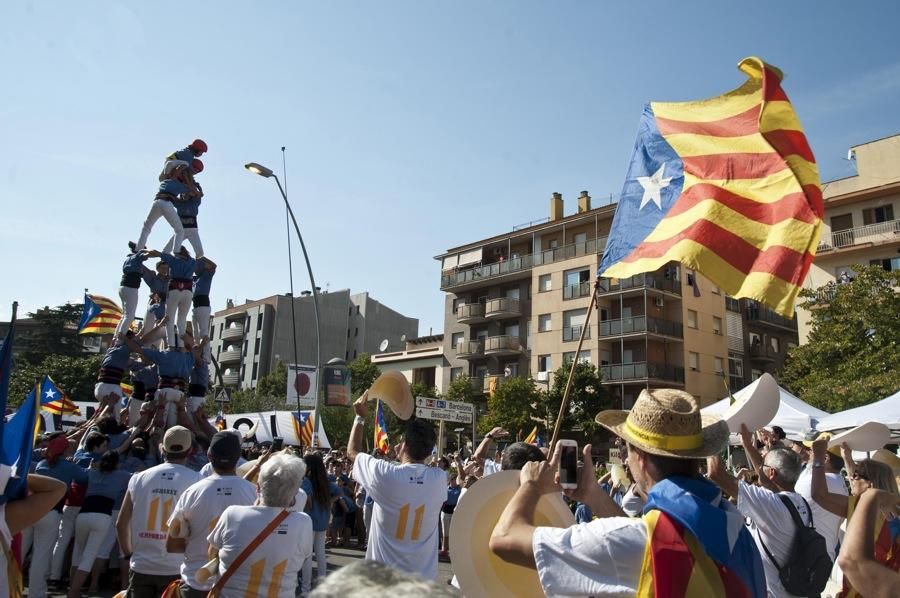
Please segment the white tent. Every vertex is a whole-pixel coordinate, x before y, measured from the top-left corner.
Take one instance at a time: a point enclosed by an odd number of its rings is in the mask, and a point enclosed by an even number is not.
[[[779,386],[779,407],[775,417],[769,425],[780,426],[785,432],[788,437],[802,437],[806,431],[817,427],[818,422],[830,415],[826,412],[818,409],[806,403]],[[730,407],[730,398],[726,398],[700,410],[704,414],[711,414],[722,415]],[[752,390],[749,386],[734,393],[735,399],[740,400],[745,392]]]
[[[875,421],[883,423],[892,430],[892,436],[897,436],[900,431],[900,390],[898,392],[880,401],[867,405],[839,412],[822,419],[819,423],[818,429],[825,431],[840,430],[856,427],[868,421]]]

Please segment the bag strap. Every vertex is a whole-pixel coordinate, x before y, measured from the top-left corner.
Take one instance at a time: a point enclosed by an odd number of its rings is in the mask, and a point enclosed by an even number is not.
[[[795,524],[798,528],[807,527],[814,529],[812,510],[806,500],[801,495],[797,494],[801,499],[806,507],[809,517],[809,524],[805,524],[802,520],[797,509],[792,500],[783,494],[779,493],[779,498],[787,508]]]
[[[210,591],[209,595],[217,597],[221,589],[230,578],[250,555],[277,527],[291,513],[286,510],[282,510],[245,548],[218,579],[213,587]]]

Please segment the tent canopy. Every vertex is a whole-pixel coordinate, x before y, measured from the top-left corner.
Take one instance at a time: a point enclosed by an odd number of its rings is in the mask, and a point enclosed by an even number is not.
[[[869,421],[875,421],[883,423],[891,429],[894,437],[900,429],[900,390],[898,392],[880,401],[867,405],[839,412],[824,418],[819,422],[818,429],[825,431],[839,430],[853,428]]]
[[[829,414],[806,403],[779,386],[779,407],[775,417],[769,425],[780,426],[788,436],[798,438],[803,436],[806,431],[817,427],[818,422],[829,416]],[[702,414],[721,415],[727,411],[730,405],[730,398],[725,398],[701,410]],[[749,392],[749,386],[733,394],[736,400],[740,400],[745,392]]]

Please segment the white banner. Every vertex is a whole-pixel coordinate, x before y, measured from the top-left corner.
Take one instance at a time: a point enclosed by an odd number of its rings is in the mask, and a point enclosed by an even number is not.
[[[302,409],[316,408],[317,372],[315,366],[292,364],[288,364],[287,369],[286,400],[287,405],[293,407],[299,404]]]

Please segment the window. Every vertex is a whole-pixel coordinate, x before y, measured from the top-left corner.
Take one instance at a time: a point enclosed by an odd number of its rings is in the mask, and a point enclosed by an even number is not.
[[[720,375],[724,373],[724,366],[723,359],[719,357],[714,357],[715,369],[715,374]]]
[[[463,368],[461,367],[454,367],[456,368],[451,368],[450,377],[451,381],[457,379],[463,375]]]
[[[760,378],[763,372],[760,370],[756,369],[752,369],[751,372],[751,382],[756,380]]]
[[[761,343],[761,337],[759,334],[750,332],[750,342],[751,348],[758,348]]]
[[[256,381],[258,374],[258,362],[254,362],[252,372],[252,379]]]
[[[551,274],[548,274],[539,276],[539,287],[538,291],[541,293],[550,291],[552,288],[552,283]]]
[[[578,245],[582,245],[586,243],[587,239],[587,233],[576,233],[574,236],[574,244]]]
[[[743,361],[741,355],[736,353],[729,353],[729,371],[732,376],[743,378]]]
[[[697,311],[688,309],[687,312],[687,323],[688,327],[696,329],[698,327],[697,322]]]
[[[210,341],[214,340],[215,334],[215,327],[216,326],[212,325],[210,327]]]
[[[713,294],[720,295],[721,293],[721,291],[719,287],[715,285],[712,285],[711,291]]]
[[[358,337],[358,328],[359,327],[355,328],[354,333],[354,337]]]
[[[591,363],[591,354],[590,350],[583,350],[579,355],[579,363]],[[570,363],[574,360],[575,356],[575,351],[563,353],[563,363]]]
[[[715,316],[712,317],[713,325],[713,330],[714,334],[721,335],[722,333],[722,318]]]
[[[453,299],[452,308],[453,313],[456,314],[460,305],[466,303],[465,299],[461,297],[456,297],[458,298]]]
[[[360,306],[358,305],[354,306],[356,307],[356,314],[360,314]]]
[[[775,353],[779,353],[780,351],[780,343],[778,338],[770,336],[769,338],[771,347],[772,349]]]
[[[538,332],[547,332],[552,330],[551,318],[551,314],[540,314],[538,317]]]
[[[261,340],[260,338],[256,338],[255,343],[254,354],[259,354],[260,350]]]
[[[863,210],[863,224],[866,225],[884,222],[888,222],[894,220],[893,207],[891,203],[886,205]]]
[[[457,347],[463,341],[465,337],[465,333],[461,332],[451,334],[451,343],[452,347]]]
[[[551,370],[552,366],[551,355],[538,355],[538,372],[546,372]]]
[[[870,265],[874,266],[878,266],[888,272],[900,270],[900,258],[886,258],[884,259],[880,259],[870,260]]]
[[[257,320],[257,331],[261,330],[263,325],[263,319],[262,315],[258,315]]]
[[[689,368],[693,371],[699,371],[699,354],[695,352],[688,352],[688,364]]]
[[[556,249],[558,246],[558,242],[557,238],[549,241],[549,249]]]
[[[587,309],[578,309],[563,312],[563,341],[574,341],[580,338],[586,317]],[[585,337],[590,339],[589,330]]]

